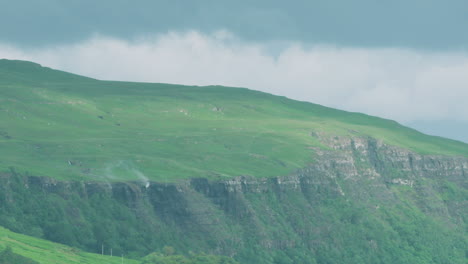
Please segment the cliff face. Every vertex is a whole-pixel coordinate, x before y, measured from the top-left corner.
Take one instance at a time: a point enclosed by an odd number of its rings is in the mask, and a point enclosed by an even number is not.
[[[145,254],[169,245],[183,252],[201,251],[232,256],[246,263],[352,263],[460,263],[467,257],[468,175],[468,159],[459,157],[425,156],[385,144],[371,138],[355,137],[324,137],[316,135],[329,149],[315,149],[315,162],[305,168],[284,177],[272,178],[239,177],[223,181],[209,181],[201,178],[171,184],[135,182],[117,183],[63,182],[48,178],[18,175],[12,172],[1,175],[0,200],[0,224],[10,229],[93,251],[99,251],[101,243],[113,248],[115,253]],[[403,250],[406,254],[396,253]]]

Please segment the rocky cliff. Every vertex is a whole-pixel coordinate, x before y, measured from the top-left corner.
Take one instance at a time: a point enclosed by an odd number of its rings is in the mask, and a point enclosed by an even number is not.
[[[143,255],[167,245],[175,247],[179,252],[200,251],[231,256],[245,263],[461,263],[467,257],[468,175],[468,158],[441,156],[425,156],[366,137],[328,137],[318,134],[312,134],[324,144],[326,148],[315,148],[314,162],[307,167],[285,176],[273,178],[260,178],[242,176],[222,181],[212,181],[200,178],[173,183],[139,182],[65,182],[49,178],[18,174],[13,169],[0,177],[0,224],[12,230],[99,252],[102,244],[113,248],[116,254]]]

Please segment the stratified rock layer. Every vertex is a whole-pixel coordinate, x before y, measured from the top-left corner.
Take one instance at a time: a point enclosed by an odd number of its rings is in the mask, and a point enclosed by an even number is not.
[[[467,191],[468,158],[420,155],[404,149],[386,145],[372,138],[348,137],[323,137],[316,135],[329,149],[315,149],[315,161],[307,167],[284,177],[262,178],[243,176],[223,181],[211,181],[201,178],[176,183],[134,182],[119,183],[85,182],[65,182],[43,177],[18,175],[13,171],[0,177],[0,224],[13,230],[98,252],[102,244],[112,247],[116,253],[145,254],[169,244],[182,252],[201,251],[232,256],[246,263],[273,263],[280,261],[297,261],[294,263],[339,263],[345,259],[348,263],[403,263],[407,261],[423,261],[429,256],[438,254],[429,263],[450,263],[450,259],[465,254],[468,207]],[[392,254],[398,250],[408,252],[407,256]]]

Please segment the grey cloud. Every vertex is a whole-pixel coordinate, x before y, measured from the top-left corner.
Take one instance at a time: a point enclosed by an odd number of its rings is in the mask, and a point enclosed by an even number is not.
[[[394,0],[390,1],[360,0],[347,1],[339,0],[239,0],[235,1],[223,0],[199,0],[195,1],[173,0],[141,0],[137,1],[121,0],[67,0],[2,0],[0,11],[0,41],[26,46],[33,46],[75,42],[87,38],[92,34],[99,33],[126,39],[149,32],[166,32],[171,29],[181,31],[192,27],[206,33],[224,27],[245,39],[256,41],[295,40],[307,43],[330,43],[349,46],[395,46],[442,50],[467,48],[468,34],[464,34],[468,19],[468,1],[464,0],[441,1],[437,0]]]
[[[403,123],[449,121],[468,123],[468,57],[468,53],[456,52],[426,52],[414,50],[393,48],[350,48],[335,46],[321,46],[305,47],[298,43],[290,43],[276,54],[271,53],[268,44],[263,43],[243,42],[227,31],[219,31],[213,34],[204,34],[192,31],[183,33],[174,32],[130,41],[102,36],[96,36],[83,42],[40,49],[24,49],[0,45],[0,57],[30,60],[52,67],[100,79],[152,82],[177,83],[192,85],[206,85],[219,84],[229,86],[245,87],[347,110],[362,112],[396,120]]]

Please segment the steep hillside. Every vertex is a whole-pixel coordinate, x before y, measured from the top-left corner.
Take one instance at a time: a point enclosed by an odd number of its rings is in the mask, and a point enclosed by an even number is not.
[[[241,263],[251,264],[328,263],[373,264],[402,263],[465,264],[468,257],[468,145],[457,141],[425,135],[392,121],[333,109],[241,88],[207,87],[100,81],[42,67],[34,63],[2,60],[0,67],[0,225],[13,231],[57,242],[92,252],[98,252],[103,244],[113,248],[116,255],[124,254],[137,258],[168,247],[188,256],[199,253],[220,254],[233,257]]]
[[[42,264],[49,264],[51,263],[58,264],[108,264],[112,263],[119,264],[123,263],[121,257],[117,257],[103,256],[96,254],[87,253],[80,250],[44,240],[31,237],[15,233],[1,227],[0,228],[0,251],[3,251],[5,248],[10,247],[13,253],[30,259]],[[124,261],[129,264],[136,264],[141,262],[125,258]]]
[[[459,142],[425,135],[391,121],[356,113],[350,113],[241,88],[211,87],[194,87],[175,85],[99,81],[46,68],[27,62],[1,60],[0,65],[0,145],[0,170],[9,171],[12,167],[18,172],[61,179],[112,181],[147,179],[158,181],[171,181],[196,177],[206,177],[212,179],[225,179],[237,176],[270,177],[288,174],[315,161],[313,147],[327,148],[312,135],[318,133],[345,136],[369,136],[423,154],[459,155],[468,156],[468,145]]]
[[[286,176],[269,178],[239,177],[224,181],[211,181],[201,178],[173,183],[159,183],[123,182],[119,183],[60,181],[44,177],[25,176],[13,173],[0,176],[0,224],[15,231],[63,243],[97,253],[103,243],[114,249],[115,254],[142,256],[170,245],[183,253],[202,252],[232,256],[241,263],[357,263],[409,263],[466,264],[468,241],[467,230],[468,202],[467,179],[468,159],[438,156],[424,156],[368,138],[322,138],[332,150],[317,150],[317,163]]]

